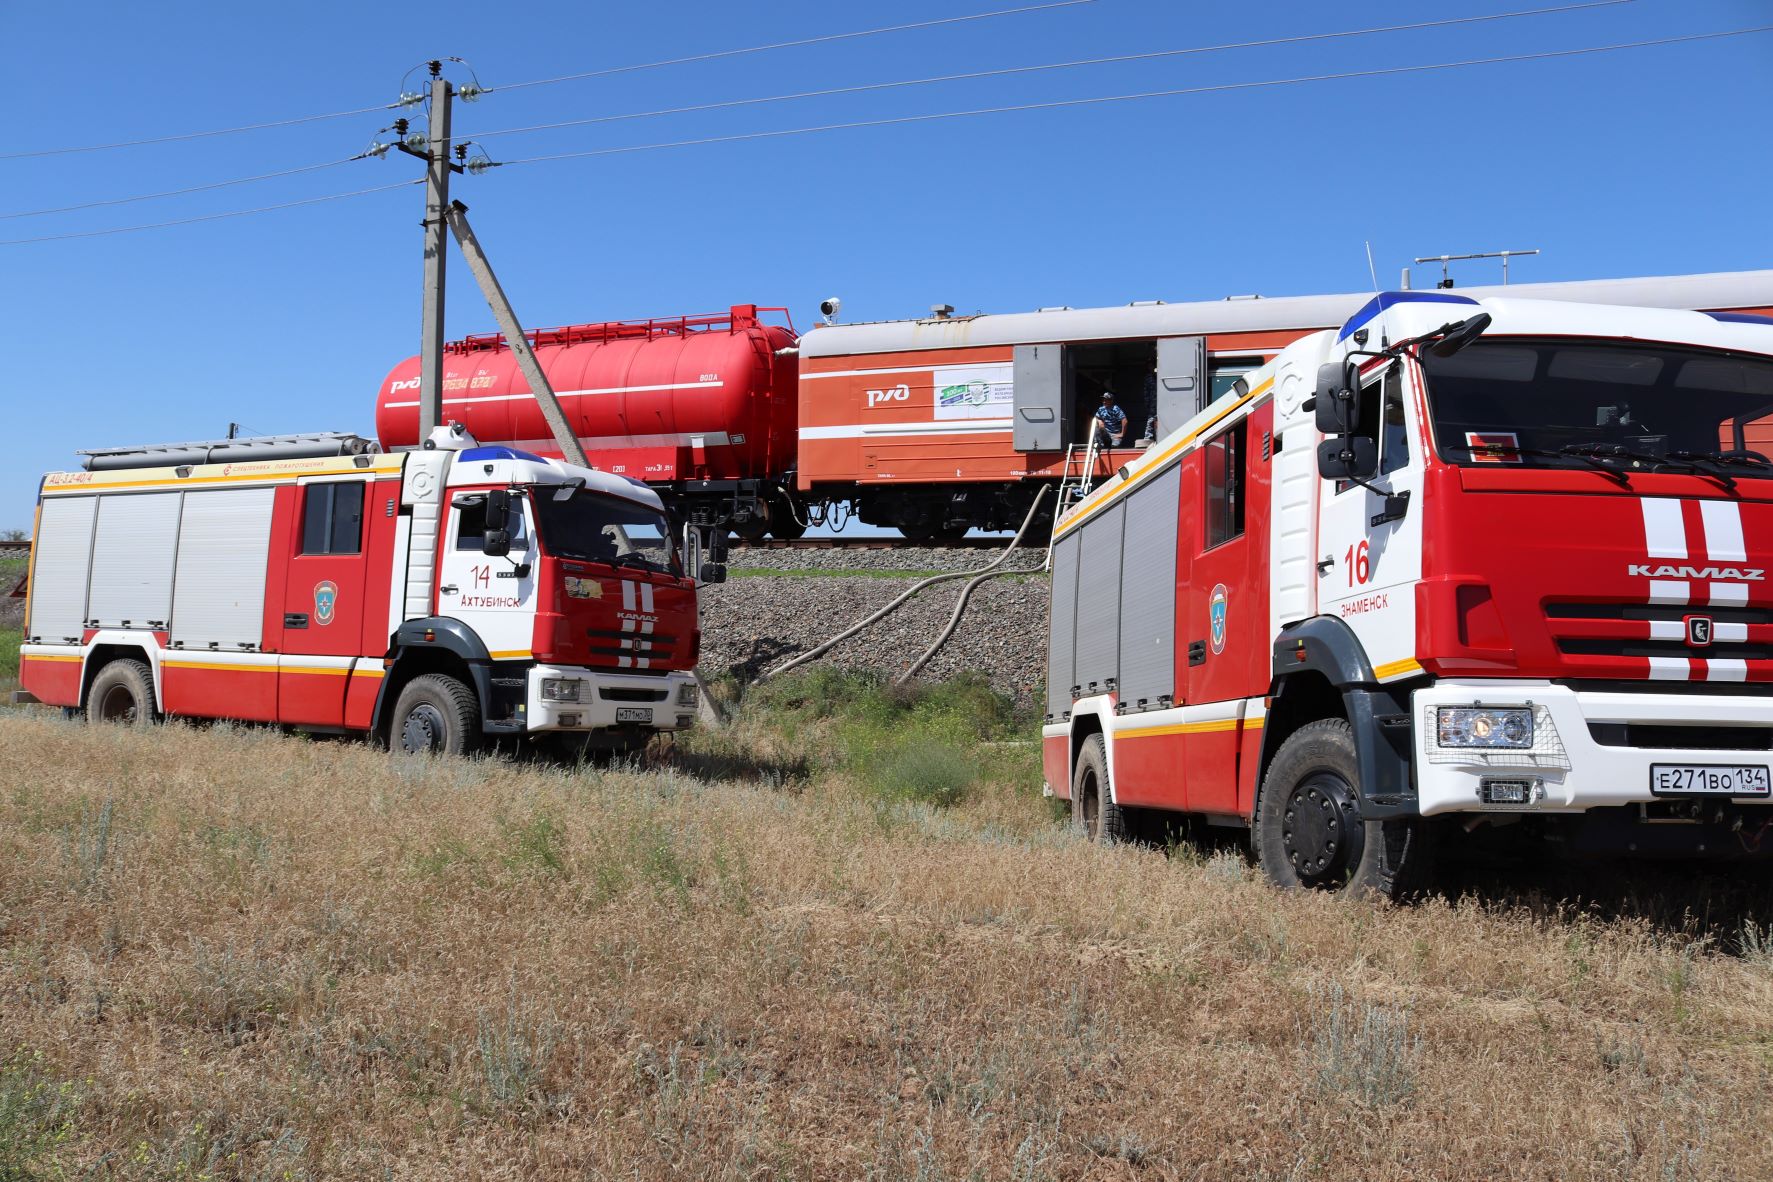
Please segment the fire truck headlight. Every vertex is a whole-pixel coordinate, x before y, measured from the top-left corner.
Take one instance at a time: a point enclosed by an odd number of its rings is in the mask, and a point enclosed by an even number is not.
[[[1534,712],[1531,707],[1440,707],[1436,714],[1436,743],[1443,748],[1528,749],[1533,746],[1535,737]]]
[[[576,702],[580,699],[580,679],[552,678],[543,678],[541,685],[541,695],[544,700],[558,702]]]
[[[678,700],[677,704],[681,707],[695,707],[698,703],[698,686],[693,682],[688,682],[680,685],[678,691]]]

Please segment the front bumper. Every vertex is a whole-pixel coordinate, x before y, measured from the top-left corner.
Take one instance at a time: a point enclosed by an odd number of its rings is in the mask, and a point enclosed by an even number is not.
[[[1700,727],[1729,743],[1729,728],[1773,728],[1773,698],[1657,692],[1585,692],[1542,681],[1442,681],[1412,694],[1415,769],[1420,810],[1423,815],[1457,812],[1556,813],[1663,800],[1650,790],[1652,764],[1773,766],[1773,750],[1744,746],[1690,748],[1627,746],[1599,742],[1589,724]],[[1452,749],[1436,743],[1435,711],[1439,706],[1531,706],[1535,712],[1535,745],[1528,751]],[[1527,781],[1533,798],[1524,803],[1487,804],[1483,797],[1485,779]],[[1766,797],[1736,797],[1737,802],[1769,803]]]
[[[620,728],[665,732],[693,727],[698,710],[697,689],[692,673],[673,672],[662,675],[642,676],[607,670],[538,664],[528,671],[526,695],[527,732],[581,732]],[[543,681],[576,681],[576,696],[570,701],[543,697]]]

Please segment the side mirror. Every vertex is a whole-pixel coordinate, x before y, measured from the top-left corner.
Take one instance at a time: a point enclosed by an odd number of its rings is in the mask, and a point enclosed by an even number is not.
[[[1491,325],[1492,317],[1489,313],[1479,313],[1452,326],[1443,337],[1428,347],[1431,353],[1439,357],[1450,357],[1478,338]]]
[[[494,490],[487,493],[487,513],[489,526],[507,521],[511,508],[511,497],[508,490]]]
[[[724,528],[717,528],[710,539],[707,551],[707,560],[722,567],[724,576],[724,566],[728,558],[729,546],[729,538]]]
[[[727,570],[724,563],[716,562],[704,562],[701,567],[699,581],[704,584],[717,584],[724,583],[727,579]]]
[[[1346,435],[1323,440],[1319,445],[1317,455],[1318,471],[1323,478],[1333,480],[1366,480],[1376,474],[1378,465],[1378,451],[1376,442],[1369,438],[1357,435]]]
[[[496,557],[508,555],[512,549],[510,530],[502,528],[488,528],[483,536],[482,551],[485,555]]]
[[[1324,363],[1319,367],[1313,409],[1317,430],[1326,435],[1345,435],[1355,430],[1359,420],[1360,387],[1358,361]]]

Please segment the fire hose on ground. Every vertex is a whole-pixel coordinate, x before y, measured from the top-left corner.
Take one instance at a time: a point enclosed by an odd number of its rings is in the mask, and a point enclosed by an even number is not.
[[[1021,526],[1001,556],[986,566],[972,571],[947,572],[920,580],[886,605],[833,637],[809,650],[760,674],[752,684],[756,685],[816,659],[884,618],[921,591],[940,582],[964,578],[969,580],[962,592],[946,627],[933,644],[926,649],[896,681],[900,685],[916,674],[953,634],[974,588],[987,579],[998,575],[1038,573],[1041,568],[1000,570],[1013,554],[1035,518],[1049,489],[1043,487],[1038,492]]]

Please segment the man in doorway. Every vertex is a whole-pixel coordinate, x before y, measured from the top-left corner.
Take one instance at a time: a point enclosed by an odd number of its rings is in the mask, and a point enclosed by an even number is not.
[[[1116,397],[1112,391],[1105,390],[1101,397],[1101,404],[1094,416],[1093,441],[1098,448],[1118,447],[1123,445],[1127,436],[1128,420],[1126,412],[1117,405]]]

